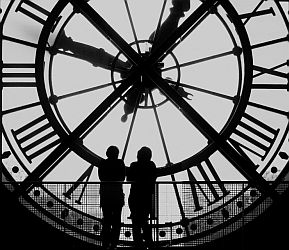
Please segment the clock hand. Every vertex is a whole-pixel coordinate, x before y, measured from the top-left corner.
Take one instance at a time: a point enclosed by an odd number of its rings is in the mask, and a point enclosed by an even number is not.
[[[174,47],[176,42],[184,39],[210,14],[210,9],[214,6],[220,5],[220,1],[216,0],[206,0],[177,28],[178,22],[178,18],[172,14],[168,17],[167,22],[171,21],[174,22],[174,29],[169,30],[169,25],[163,24],[164,25],[162,37],[162,42],[158,42],[149,58],[147,62],[148,64],[152,64],[163,59],[167,55],[169,50]],[[177,0],[172,2],[178,7],[175,9],[180,8],[184,12],[188,10],[190,6],[190,4],[179,7],[178,2],[181,0]],[[158,37],[157,33],[156,35],[157,39]]]
[[[92,63],[93,66],[97,67],[101,67],[105,69],[112,70],[112,65],[115,57],[107,52],[102,48],[96,48],[92,46],[78,42],[74,41],[71,37],[67,37],[64,30],[62,32],[56,41],[52,49],[55,53],[55,50],[62,49],[65,51],[71,51],[74,57],[84,60],[88,62]],[[119,72],[123,72],[127,70],[130,66],[130,64],[119,59],[117,59],[114,66],[113,70]]]
[[[92,25],[105,37],[111,42],[129,59],[131,64],[135,66],[137,66],[141,65],[143,60],[141,58],[139,54],[135,51],[131,47],[113,28],[94,10],[89,4],[84,1],[74,0],[70,0],[70,3],[83,14]]]
[[[187,12],[190,8],[190,0],[172,0],[173,7],[170,10],[170,14],[160,27],[150,35],[149,40],[153,41],[152,51],[162,43],[173,31],[177,29],[178,25],[179,22],[182,17],[184,17],[184,12]]]
[[[171,11],[169,16],[164,22],[161,26],[160,28],[155,31],[150,35],[149,40],[155,41],[153,43],[153,45],[151,51],[165,40],[178,26],[178,25],[180,18],[184,16],[184,12],[188,11],[190,8],[190,0],[172,0],[173,7],[169,10]],[[128,96],[127,101],[124,106],[124,110],[125,114],[121,117],[122,123],[126,121],[129,114],[132,114],[136,104],[136,102],[138,98],[138,93],[136,92],[134,93],[130,93]],[[182,88],[180,86],[177,90],[182,96],[188,99],[189,99],[190,94],[185,92],[186,91]],[[142,94],[141,96],[140,103],[144,100],[144,96]],[[140,53],[140,49],[138,49],[139,51]]]
[[[218,5],[220,1],[216,0],[206,0],[175,30],[154,50],[147,60],[144,60],[112,27],[92,8],[89,4],[84,1],[70,0],[70,3],[82,13],[88,20],[92,25],[96,27],[98,31],[102,34],[118,48],[129,60],[132,66],[134,66],[140,70],[147,67],[148,65],[152,65],[158,62],[174,44],[178,40],[184,36],[186,36],[191,32],[210,14],[209,11],[212,7]],[[180,0],[174,0],[175,6],[181,6]],[[182,8],[185,12],[189,6],[184,4]]]
[[[142,66],[144,69],[147,65],[151,65],[157,62],[160,57],[164,55],[169,48],[174,45],[177,40],[189,31],[190,33],[192,30],[192,26],[198,25],[200,20],[203,20],[209,13],[210,8],[215,4],[219,4],[217,0],[208,0],[203,3],[181,24],[179,28],[173,31],[166,40],[161,43],[158,47],[150,56],[147,60],[143,60],[139,54],[111,27],[91,6],[83,1],[70,0],[71,4],[75,7],[79,9],[82,13],[98,30],[100,32],[118,48],[122,53],[126,55],[132,65],[135,66],[141,70]],[[182,1],[178,0],[174,0],[173,2],[176,9],[179,8],[186,12],[189,8],[189,4],[181,4]]]

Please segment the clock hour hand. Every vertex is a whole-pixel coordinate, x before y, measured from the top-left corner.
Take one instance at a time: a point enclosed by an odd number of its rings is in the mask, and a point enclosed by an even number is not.
[[[127,70],[130,66],[129,62],[124,62],[118,58],[115,62],[114,66],[113,68],[113,64],[115,57],[107,52],[102,48],[96,48],[92,46],[75,41],[71,37],[67,37],[64,31],[62,31],[54,46],[54,50],[63,49],[64,51],[68,51],[72,52],[74,57],[90,62],[93,66],[102,68],[119,72],[123,72]]]

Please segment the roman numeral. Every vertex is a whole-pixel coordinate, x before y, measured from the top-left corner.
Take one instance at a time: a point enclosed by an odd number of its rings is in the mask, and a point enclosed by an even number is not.
[[[272,14],[274,17],[275,15],[275,13],[273,9],[271,8],[265,10],[261,10],[261,12],[259,9],[264,2],[268,0],[260,0],[260,1],[257,5],[252,12],[243,14],[241,15],[240,16],[241,19],[247,19],[244,21],[244,25],[246,25],[251,19],[256,17],[261,16]]]
[[[264,160],[272,147],[279,132],[279,129],[275,129],[269,126],[263,122],[257,119],[250,115],[245,113],[240,122],[238,126],[232,135],[234,135],[234,138],[229,138],[229,140],[239,153],[248,158],[242,149],[244,149],[250,152]]]
[[[84,184],[83,185],[81,192],[79,196],[75,201],[77,204],[81,204],[81,200],[83,196],[85,189],[86,191],[87,185],[87,184],[94,169],[94,167],[93,165],[89,165],[91,166],[84,172],[83,173],[73,185],[64,193],[63,194],[65,197],[71,199],[71,196],[74,191],[78,188],[80,184]],[[86,181],[85,182],[85,183],[82,182]]]
[[[29,63],[5,63],[3,64],[2,73],[2,80],[1,78],[2,83],[2,87],[36,87],[35,72],[35,64]]]
[[[59,144],[60,140],[55,131],[54,131],[44,115],[42,115],[21,127],[16,130],[11,130],[13,136],[20,149],[29,162],[31,163],[33,159],[41,155],[52,148]]]
[[[24,14],[38,22],[44,25],[45,21],[45,20],[50,13],[50,12],[40,6],[29,0],[21,0],[19,4],[16,9],[16,12],[19,12],[18,11]],[[45,19],[43,18],[44,16],[45,18]]]
[[[252,88],[257,89],[287,89],[288,91],[289,77],[289,73],[284,73],[276,70],[276,69],[284,66],[289,65],[289,61],[286,62],[271,68],[266,68],[254,65],[253,68],[254,70],[260,72],[256,74],[252,77],[256,78],[264,74],[268,74],[274,76],[286,79],[287,81],[287,83],[274,83],[276,84],[270,83],[254,83],[252,84]]]
[[[195,211],[200,211],[203,207],[199,201],[204,200],[207,202],[207,205],[211,205],[225,196],[229,193],[229,192],[224,185],[221,180],[213,166],[213,165],[209,159],[208,159],[203,162],[197,165],[197,168],[201,175],[205,183],[203,184],[198,182],[196,178],[189,168],[187,172],[190,182],[190,186],[192,194],[195,207]]]
[[[264,10],[259,10],[261,11],[254,10],[254,11],[249,13],[245,13],[238,16],[242,19],[246,19],[247,20],[243,23],[245,24],[249,21],[248,20],[254,17],[262,16],[267,15],[273,14],[271,15],[275,16],[276,15],[272,7],[271,8]]]
[[[2,160],[3,159],[6,159],[10,157],[11,153],[10,151],[4,151],[1,155]]]
[[[44,25],[47,18],[50,13],[49,11],[32,1],[30,0],[21,0],[15,11],[18,12],[20,12],[25,15],[39,23],[43,25]],[[56,21],[52,30],[51,31],[52,33],[54,29],[59,21],[61,17],[59,17]]]
[[[253,83],[252,85],[252,89],[276,89],[274,90],[279,89],[287,89],[285,90],[289,91],[289,85],[288,81],[287,83],[271,83],[265,82],[267,83]]]

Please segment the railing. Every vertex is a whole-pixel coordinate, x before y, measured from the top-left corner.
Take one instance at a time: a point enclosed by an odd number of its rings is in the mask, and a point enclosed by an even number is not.
[[[261,214],[273,203],[275,198],[264,197],[260,191],[251,184],[246,182],[157,182],[155,186],[155,192],[152,198],[152,210],[150,221],[154,242],[160,246],[193,246],[202,244],[223,236],[241,227]],[[35,214],[58,229],[83,240],[101,246],[102,213],[99,194],[100,182],[79,182],[75,183],[59,182],[46,182],[39,185],[35,184],[33,189],[26,195],[21,196],[19,200]],[[131,183],[123,182],[123,188],[125,195],[125,204],[122,211],[122,225],[120,239],[120,246],[129,246],[133,244],[132,227],[127,199],[129,195]],[[289,182],[283,182],[274,187],[280,195],[289,188]],[[5,186],[12,191],[19,184],[4,182]]]

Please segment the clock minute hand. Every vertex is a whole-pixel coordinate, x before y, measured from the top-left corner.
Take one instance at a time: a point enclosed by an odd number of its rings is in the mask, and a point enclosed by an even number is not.
[[[182,17],[184,17],[184,12],[187,12],[190,8],[190,0],[172,0],[173,7],[171,8],[170,9],[170,14],[160,27],[159,27],[150,35],[149,40],[153,41],[152,51],[162,43],[173,31],[177,29],[179,22]]]
[[[147,61],[148,64],[153,64],[162,60],[166,56],[168,51],[173,47],[178,40],[183,39],[195,29],[210,13],[211,8],[215,7],[220,4],[220,0],[206,0],[191,14],[184,21],[179,27],[175,27],[178,25],[178,20],[172,14],[171,20],[173,21],[167,20],[171,18],[169,16],[162,26],[162,31],[160,35],[156,34],[157,40],[157,44],[153,49],[151,54]],[[171,22],[175,22],[174,27],[170,29],[169,25],[169,21]],[[183,6],[183,13],[188,10]],[[176,2],[175,4],[182,0],[172,2]],[[188,7],[189,9],[189,4]]]

